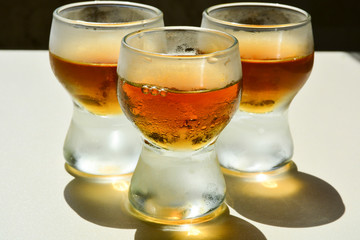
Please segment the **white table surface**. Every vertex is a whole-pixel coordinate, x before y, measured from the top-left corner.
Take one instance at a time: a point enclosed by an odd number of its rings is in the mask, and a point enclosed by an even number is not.
[[[62,146],[71,117],[72,107],[70,98],[52,74],[49,64],[47,51],[0,51],[0,162],[0,239],[27,239],[31,240],[54,239],[138,239],[267,239],[271,240],[288,239],[342,239],[351,240],[360,239],[360,144],[360,109],[359,105],[360,93],[360,62],[352,54],[341,52],[317,52],[311,77],[291,105],[289,115],[291,129],[295,145],[295,151],[293,159],[299,171],[287,179],[278,182],[279,187],[263,189],[253,183],[231,181],[231,205],[227,214],[209,223],[175,229],[147,224],[128,216],[123,206],[126,193],[116,190],[109,184],[89,184],[76,180],[64,170],[64,160],[62,154]]]

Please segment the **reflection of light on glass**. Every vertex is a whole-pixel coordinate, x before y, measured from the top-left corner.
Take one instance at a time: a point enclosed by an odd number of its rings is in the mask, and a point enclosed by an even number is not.
[[[268,180],[269,181],[266,181],[262,182],[262,185],[267,188],[274,188],[278,187],[278,186],[277,182]]]
[[[259,174],[256,176],[256,180],[261,182],[266,180],[267,179],[267,175],[263,174]]]
[[[177,231],[187,232],[187,236],[198,236],[201,232],[200,230],[191,225],[184,225],[180,226],[177,226],[175,229]],[[174,229],[167,229],[169,230],[171,230],[169,231],[174,230]]]
[[[121,136],[118,131],[114,132],[110,135],[111,142],[110,140],[109,144],[110,142],[110,147],[114,149],[118,149],[121,144],[123,144],[122,139],[119,137]]]
[[[188,215],[189,218],[195,217],[200,215],[198,214],[201,214],[202,210],[199,206],[194,206],[196,205],[192,206],[191,205],[190,211]]]
[[[187,235],[190,236],[197,236],[201,233],[199,229],[197,229],[194,227],[190,227],[190,229],[188,231]]]
[[[129,188],[129,182],[127,181],[114,181],[112,184],[114,189],[118,191],[127,191]]]
[[[182,225],[176,225],[170,226],[172,225],[167,225],[162,228],[163,231],[167,231],[176,232],[182,236],[185,236],[181,234],[186,234],[186,236],[199,236],[202,232],[197,228],[190,224],[186,224]]]
[[[162,229],[164,231],[188,231],[190,228],[190,226],[188,225],[164,225]]]
[[[256,176],[256,180],[261,183],[261,185],[267,188],[274,188],[278,187],[278,185],[276,181],[270,180],[268,175],[264,174],[259,174]]]
[[[244,183],[245,185],[244,189],[246,189],[246,194],[256,195],[260,197],[264,197],[279,198],[286,196],[291,196],[289,195],[295,194],[301,190],[302,186],[301,182],[295,178],[289,177],[283,177],[273,178],[270,176],[264,174],[260,174],[256,177],[257,181],[253,182]]]

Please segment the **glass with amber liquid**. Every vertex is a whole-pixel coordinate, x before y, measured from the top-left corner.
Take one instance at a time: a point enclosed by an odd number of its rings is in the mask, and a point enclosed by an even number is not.
[[[285,5],[269,3],[244,3],[221,4],[208,8],[203,12],[202,27],[221,30],[233,35],[238,39],[242,62],[243,78],[243,92],[239,110],[232,121],[223,132],[219,138],[216,149],[220,163],[227,170],[244,172],[261,172],[273,170],[285,165],[291,160],[293,153],[293,143],[288,124],[288,109],[292,100],[308,79],[312,69],[314,56],[314,48],[310,14],[298,8]]]
[[[120,176],[131,173],[135,168],[141,149],[141,138],[122,112],[117,99],[117,63],[121,40],[128,33],[148,27],[156,27],[163,26],[162,12],[154,7],[142,4],[114,1],[93,1],[68,4],[54,10],[49,45],[50,63],[54,74],[72,98],[74,104],[72,120],[64,144],[64,156],[66,160],[66,168],[71,174],[89,177],[106,179],[110,176]]]
[[[226,126],[237,109],[240,101],[242,72],[237,40],[232,36],[222,32],[192,27],[168,27],[144,30],[127,35],[123,40],[119,60],[122,64],[118,66],[118,98],[124,113],[142,133],[144,144],[139,161],[132,178],[129,193],[129,199],[135,214],[143,219],[159,223],[178,224],[201,222],[212,218],[222,211],[225,192],[225,183],[214,150],[214,144],[219,134]]]

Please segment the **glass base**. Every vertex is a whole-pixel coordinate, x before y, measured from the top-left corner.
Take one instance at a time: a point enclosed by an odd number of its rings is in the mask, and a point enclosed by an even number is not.
[[[294,162],[290,160],[290,161],[285,162],[284,165],[280,166],[279,167],[269,171],[257,172],[252,172],[234,171],[234,170],[222,167],[221,169],[222,169],[223,174],[230,176],[234,176],[240,179],[243,179],[247,181],[256,180],[254,181],[263,180],[262,177],[266,176],[266,178],[279,176],[290,173],[294,171],[297,171],[297,167]]]
[[[142,143],[140,135],[137,131],[126,118],[124,114],[113,116],[97,116],[83,110],[75,106],[71,123],[65,141],[63,150],[67,165],[76,171],[70,170],[72,174],[102,178],[108,176],[112,177],[115,175],[125,175],[133,172],[136,166],[141,150]]]
[[[87,173],[80,171],[75,168],[71,166],[67,163],[65,163],[65,170],[71,175],[77,178],[82,179],[83,179],[89,182],[104,183],[112,182],[123,179],[131,179],[133,173],[122,174],[114,175],[96,175]]]
[[[183,219],[161,219],[152,217],[148,215],[146,215],[136,209],[131,205],[130,204],[129,210],[132,215],[137,218],[143,221],[159,224],[170,225],[177,225],[194,224],[207,222],[219,216],[228,208],[226,204],[222,203],[219,207],[212,211],[202,216],[196,217],[197,218]]]
[[[246,172],[265,172],[274,170],[285,165],[291,160],[293,153],[293,143],[288,124],[287,111],[281,112],[274,112],[263,114],[257,114],[238,111],[227,127],[223,131],[220,135],[216,145],[216,149],[219,161],[223,168],[235,171]]]
[[[148,144],[144,144],[139,161],[132,178],[129,193],[129,199],[135,211],[135,215],[144,220],[154,222],[168,224],[184,224],[204,221],[212,218],[218,214],[218,210],[224,201],[226,188],[224,179],[214,151],[212,146],[197,152],[190,153],[186,152],[173,152],[154,148]]]

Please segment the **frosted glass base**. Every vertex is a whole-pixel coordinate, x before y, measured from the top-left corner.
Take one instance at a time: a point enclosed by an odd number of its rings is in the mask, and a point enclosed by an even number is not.
[[[275,112],[263,114],[255,114],[238,111],[227,127],[223,131],[220,135],[216,145],[216,149],[219,161],[222,167],[231,170],[245,172],[262,172],[274,170],[284,165],[290,161],[293,154],[293,143],[288,124],[287,111],[281,112]]]
[[[64,156],[68,165],[80,172],[96,176],[113,176],[127,174],[133,172],[136,166],[141,150],[142,143],[140,135],[123,114],[115,116],[104,117],[91,114],[75,106],[72,119],[64,145]],[[72,173],[77,172],[72,170]]]
[[[132,178],[130,186],[129,197],[130,202],[138,214],[142,215],[144,220],[160,223],[173,224],[179,224],[192,223],[206,220],[208,215],[213,215],[222,204],[225,196],[225,182],[212,145],[211,147],[194,153],[173,152],[157,149],[145,144],[142,151],[138,164]]]

